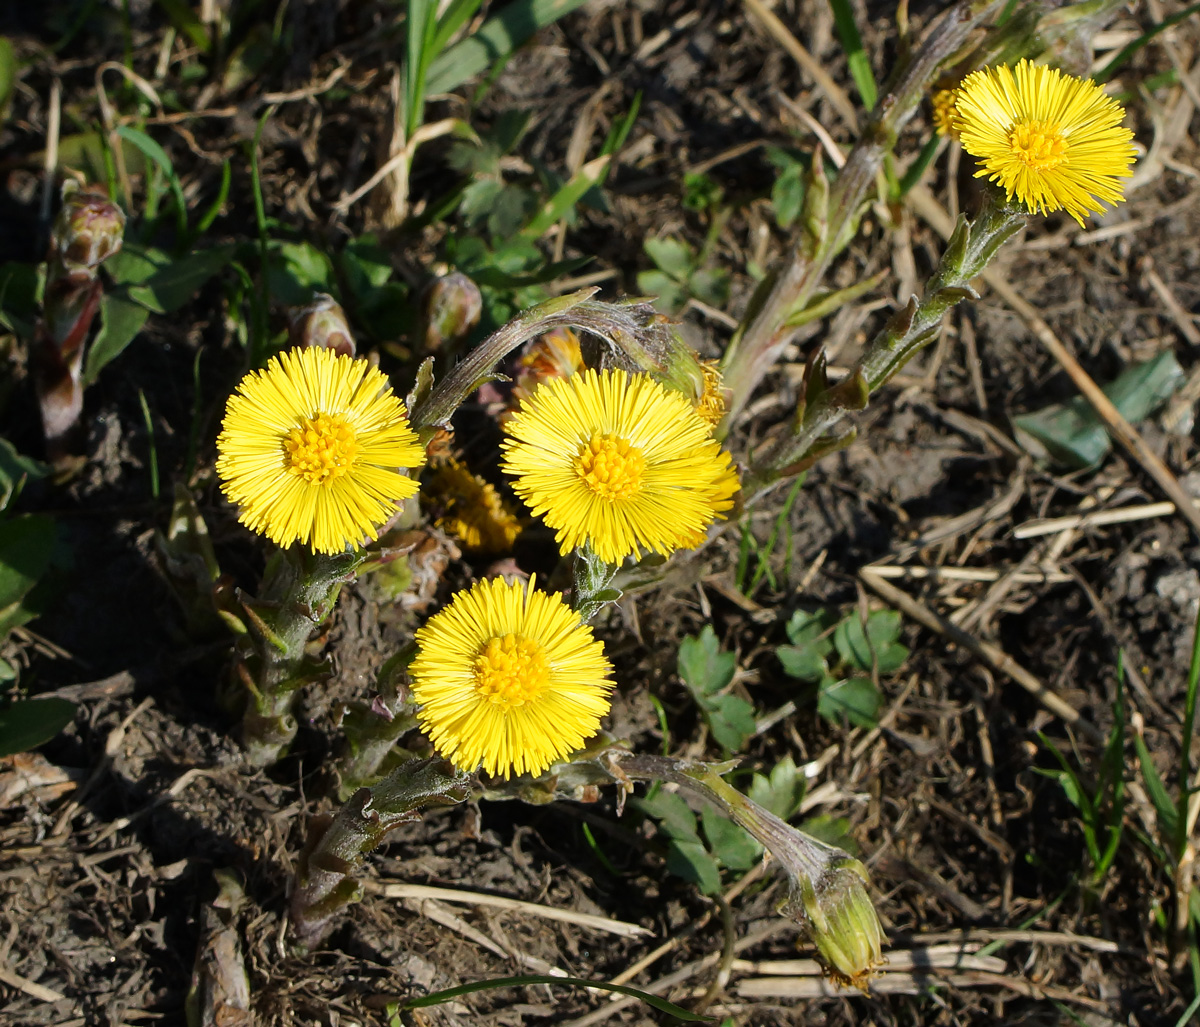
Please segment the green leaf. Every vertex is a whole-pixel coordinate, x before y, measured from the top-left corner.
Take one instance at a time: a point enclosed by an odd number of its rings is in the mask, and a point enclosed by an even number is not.
[[[823,656],[832,651],[833,647],[832,643],[827,637],[821,638],[836,622],[836,617],[821,607],[811,612],[796,610],[789,619],[785,629],[789,639],[795,646],[815,645]]]
[[[334,276],[332,264],[325,252],[310,244],[285,242],[274,244],[268,257],[267,280],[271,296],[283,305],[298,306],[309,303],[316,292],[332,293]]]
[[[732,682],[736,669],[736,654],[721,650],[719,641],[711,625],[706,625],[699,636],[688,636],[681,641],[677,661],[677,670],[680,677],[699,701],[722,690]]]
[[[711,732],[718,743],[731,752],[738,752],[755,733],[755,723],[753,706],[744,698],[730,694],[708,697],[701,705],[709,724]]]
[[[495,62],[509,55],[535,32],[582,5],[586,0],[517,0],[506,5],[495,15],[487,19],[478,32],[446,50],[430,64],[425,84],[425,94],[448,92],[483,72]]]
[[[1098,464],[1112,448],[1112,442],[1103,422],[1086,399],[1080,395],[1067,403],[1053,405],[1034,412],[1013,418],[1018,443],[1040,461],[1050,460],[1066,466],[1082,469]],[[1102,390],[1126,420],[1135,424],[1149,416],[1176,390],[1183,381],[1184,373],[1170,348],[1148,362],[1132,365]]]
[[[806,682],[819,682],[828,672],[828,667],[816,643],[804,647],[782,646],[775,650],[785,672],[790,676]]]
[[[807,781],[789,753],[774,766],[767,777],[757,772],[753,777],[748,792],[750,799],[785,820],[789,820],[799,809],[806,793]]]
[[[58,531],[51,516],[30,514],[0,522],[0,608],[8,607],[24,598],[50,566]]]
[[[18,64],[14,49],[10,41],[5,37],[0,36],[0,125],[7,117],[7,108],[13,92],[17,76]]]
[[[667,869],[684,880],[697,885],[705,895],[716,895],[721,891],[720,873],[715,859],[700,841],[680,840],[672,840],[668,846],[666,862]]]
[[[1178,811],[1165,787],[1144,741],[1140,734],[1135,734],[1134,739],[1135,748],[1138,756],[1146,792],[1155,808],[1162,837],[1168,840],[1168,846],[1176,836]]]
[[[504,186],[499,179],[489,177],[478,179],[467,186],[463,191],[459,209],[460,213],[465,219],[468,227],[474,227],[489,214]]]
[[[389,1014],[395,1014],[401,1009],[411,1009],[436,1005],[473,992],[511,987],[523,987],[533,985],[558,985],[599,989],[638,998],[659,1011],[687,1022],[711,1022],[713,1018],[693,1013],[658,997],[635,988],[606,982],[546,975],[527,975],[515,977],[491,979],[467,984],[409,999],[394,1007],[388,1006]]]
[[[660,790],[652,796],[636,797],[630,800],[635,808],[659,821],[661,828],[665,835],[674,839],[699,840],[696,816],[683,798],[677,793]]]
[[[860,616],[855,612],[840,622],[834,634],[834,644],[843,660],[860,670],[870,673],[877,664],[880,674],[893,673],[902,666],[908,654],[907,648],[896,643],[901,627],[901,615],[895,610],[874,611],[868,615],[865,630]]]
[[[767,155],[780,170],[773,185],[771,197],[777,223],[782,228],[790,227],[802,211],[808,173],[807,163],[781,150],[772,148]]]
[[[123,125],[116,128],[116,134],[125,141],[130,143],[161,168],[165,174],[175,202],[178,226],[181,233],[186,232],[187,224],[186,203],[180,181],[169,156],[159,143],[143,132],[128,125]]]
[[[32,334],[34,322],[38,314],[40,305],[38,269],[33,264],[22,262],[6,262],[0,266],[0,322],[16,333],[28,338]]]
[[[209,279],[230,263],[236,251],[233,244],[195,251],[182,258],[170,261],[138,285],[130,285],[127,290],[128,298],[142,305],[152,312],[160,314],[172,313],[188,303]]]
[[[679,239],[670,238],[649,238],[644,241],[643,248],[659,269],[681,284],[686,282],[694,267],[695,257],[690,247]]]
[[[392,278],[393,270],[388,251],[379,245],[373,235],[367,235],[346,244],[338,259],[349,290],[357,297],[362,297],[383,286]]]
[[[0,436],[0,511],[5,510],[14,496],[29,478],[38,479],[46,477],[50,472],[49,466],[29,457],[21,455],[9,441]]]
[[[745,871],[754,867],[760,859],[763,850],[761,845],[743,828],[710,806],[705,806],[700,813],[705,836],[712,852],[723,865],[735,871]]]
[[[841,681],[828,678],[822,683],[818,696],[818,713],[834,724],[841,724],[844,719],[856,726],[869,729],[877,725],[877,715],[882,699],[872,680],[865,677],[852,677]]]
[[[877,99],[877,89],[873,73],[859,34],[850,0],[830,0],[838,36],[847,55],[849,69],[864,105],[868,111],[874,107]]]
[[[556,191],[552,197],[521,231],[522,237],[532,240],[538,239],[558,221],[567,215],[586,193],[606,178],[610,161],[609,156],[603,156],[587,163],[576,172],[569,181]]]
[[[94,383],[103,368],[123,352],[140,332],[149,317],[149,312],[144,306],[124,298],[117,293],[108,293],[101,298],[100,307],[101,326],[87,354],[83,378],[85,386]]]
[[[700,269],[693,273],[688,280],[688,288],[691,293],[704,303],[719,309],[724,307],[729,301],[731,276],[728,271],[721,269]]]
[[[75,704],[57,697],[20,700],[0,712],[0,756],[7,756],[28,751],[52,739],[73,719],[76,709]]]
[[[676,314],[683,309],[689,297],[685,288],[664,272],[654,270],[638,272],[637,277],[638,289],[641,294],[656,298],[658,310],[671,315]]]

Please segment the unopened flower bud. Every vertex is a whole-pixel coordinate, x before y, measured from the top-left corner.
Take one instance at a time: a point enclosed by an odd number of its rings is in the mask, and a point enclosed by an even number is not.
[[[69,270],[80,268],[95,269],[98,265],[121,249],[126,219],[122,209],[102,192],[90,189],[80,189],[76,183],[68,181],[63,187],[63,203],[53,229],[52,246],[62,264]]]
[[[459,272],[452,272],[431,282],[422,295],[423,334],[424,346],[428,352],[435,352],[448,344],[452,345],[464,339],[479,321],[482,311],[482,299],[479,289],[471,279]]]
[[[781,910],[806,927],[823,960],[838,983],[853,985],[865,991],[872,970],[882,962],[883,933],[875,910],[866,890],[867,874],[861,862],[851,857],[844,856],[833,861],[815,882],[808,877],[792,878],[792,889]]]
[[[355,341],[347,322],[343,308],[328,294],[317,293],[311,303],[292,312],[289,324],[290,342],[295,346],[329,349],[340,355],[355,357],[356,349]]]

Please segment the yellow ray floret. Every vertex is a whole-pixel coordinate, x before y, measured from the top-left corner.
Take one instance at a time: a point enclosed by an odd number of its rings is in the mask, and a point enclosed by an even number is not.
[[[583,373],[541,384],[505,428],[503,471],[515,477],[514,490],[551,527],[564,554],[587,543],[601,559],[613,565],[644,549],[663,554],[699,545],[712,521],[730,507],[740,485],[730,457],[710,436],[711,427],[682,394],[669,390],[646,375],[611,369],[600,373],[590,369]]]
[[[320,553],[333,554],[375,538],[379,527],[396,512],[397,503],[417,491],[417,482],[400,471],[420,466],[425,456],[409,424],[403,403],[393,394],[387,378],[370,363],[321,348],[292,349],[273,358],[264,370],[247,373],[228,403],[218,442],[217,470],[226,496],[239,507],[240,522],[283,547],[299,542]]]
[[[532,578],[527,584],[492,578],[460,593],[415,634],[419,653],[409,668],[419,719],[439,752],[460,768],[472,772],[481,766],[492,775],[539,774],[578,748],[595,733],[610,704],[612,668],[600,643],[559,596],[536,591]]]
[[[1093,82],[1023,60],[1013,68],[1004,66],[976,71],[964,79],[955,96],[956,124],[963,148],[982,163],[976,177],[985,176],[1003,187],[1010,201],[1014,196],[1036,214],[1065,209],[1081,226],[1085,215],[1103,210],[1100,200],[1113,205],[1124,199],[1122,179],[1132,176],[1130,165],[1136,153],[1130,131],[1121,125],[1125,110]]]

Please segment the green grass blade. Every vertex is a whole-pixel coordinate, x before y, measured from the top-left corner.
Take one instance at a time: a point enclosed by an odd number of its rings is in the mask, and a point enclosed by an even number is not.
[[[195,234],[200,235],[206,231],[219,215],[228,197],[232,175],[230,162],[226,161],[222,166],[222,178],[217,196],[197,222]]]
[[[425,88],[431,93],[447,92],[482,73],[497,60],[509,55],[536,32],[584,4],[585,0],[517,0],[486,21],[479,31],[442,53],[430,66]]]
[[[453,36],[475,15],[481,4],[482,0],[453,0],[438,20],[433,46],[434,54],[440,54],[445,48]]]
[[[605,155],[585,164],[560,188],[520,232],[520,237],[531,241],[538,239],[573,208],[583,195],[606,178],[610,164],[610,157]]]
[[[834,17],[836,31],[846,53],[850,72],[866,109],[870,110],[875,106],[877,99],[877,87],[868,57],[865,52],[849,0],[829,0]]]
[[[525,975],[513,977],[491,979],[458,986],[404,1001],[399,1005],[399,1009],[412,1009],[436,1005],[464,995],[479,991],[541,984],[591,988],[622,994],[640,999],[659,1011],[687,1022],[713,1022],[714,1018],[693,1013],[663,999],[635,988],[601,981],[546,975]]]
[[[935,132],[925,144],[917,157],[900,178],[898,185],[899,197],[903,197],[916,186],[937,154],[942,137]]]
[[[149,455],[149,467],[152,497],[156,500],[159,498],[160,490],[157,450],[152,415],[143,390],[138,390],[140,404],[148,439]]]
[[[1193,643],[1188,676],[1182,732],[1182,739],[1180,763],[1179,794],[1176,815],[1176,832],[1173,841],[1177,860],[1182,858],[1188,845],[1187,813],[1190,796],[1189,792],[1191,776],[1190,751],[1194,733],[1198,686],[1200,682],[1200,609],[1197,618],[1193,634]]]
[[[1191,5],[1165,18],[1142,35],[1125,46],[1101,69],[1093,76],[1093,80],[1099,84],[1103,84],[1109,81],[1121,67],[1152,39],[1160,33],[1200,11],[1200,2]]]
[[[176,218],[180,241],[187,235],[187,210],[181,184],[169,156],[157,142],[144,133],[129,126],[119,126],[116,131],[117,135],[135,147],[162,169],[167,178],[176,207]]]
[[[1154,764],[1146,744],[1140,735],[1135,735],[1134,744],[1139,760],[1146,791],[1157,813],[1162,837],[1173,845],[1177,830],[1177,811]],[[1171,852],[1172,859],[1176,858],[1175,853]]]

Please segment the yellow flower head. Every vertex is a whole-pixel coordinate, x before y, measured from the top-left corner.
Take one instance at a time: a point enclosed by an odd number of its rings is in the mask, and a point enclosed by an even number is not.
[[[534,581],[509,583],[500,578],[484,581],[459,594],[416,633],[418,655],[409,668],[419,719],[439,752],[460,768],[471,772],[481,766],[492,775],[538,774],[583,745],[596,731],[610,704],[612,666],[604,656],[603,646],[560,597],[535,590]]]
[[[502,469],[515,477],[514,490],[553,529],[563,554],[587,543],[603,561],[614,565],[644,548],[664,555],[700,544],[709,524],[729,507],[740,485],[730,457],[711,436],[709,424],[695,410],[688,398],[659,384],[646,374],[591,370],[540,385],[506,427]]]
[[[710,427],[715,427],[725,415],[726,409],[723,386],[723,378],[716,361],[701,361],[700,368],[703,378],[703,392],[694,404],[697,413]]]
[[[457,538],[466,550],[471,552],[500,553],[508,551],[520,532],[520,523],[493,485],[472,472],[457,459],[449,458],[438,463],[432,470],[422,495],[437,512],[435,519],[436,526]]]
[[[954,88],[937,89],[932,95],[933,121],[937,134],[955,139],[959,139],[959,132],[956,123],[958,112],[956,103],[958,90]]]
[[[1117,180],[1131,176],[1130,164],[1135,155],[1131,131],[1121,126],[1124,109],[1093,82],[1023,60],[1013,68],[1004,66],[976,71],[965,79],[956,93],[957,123],[963,148],[982,162],[976,177],[986,176],[1003,187],[1010,201],[1014,196],[1036,213],[1065,209],[1082,227],[1084,215],[1103,210],[1099,200],[1113,205],[1123,200],[1123,187]]]
[[[283,547],[299,541],[318,552],[333,554],[377,536],[377,529],[396,512],[397,503],[417,491],[417,482],[399,472],[403,468],[415,468],[423,462],[423,452],[407,420],[403,403],[394,395],[385,376],[369,363],[322,348],[293,349],[273,357],[265,369],[247,374],[229,401],[218,442],[217,472],[226,496],[240,508],[240,521]]]
[[[552,330],[540,336],[528,344],[517,362],[517,372],[508,409],[501,414],[499,420],[502,425],[508,421],[521,402],[525,400],[542,381],[571,376],[583,368],[583,361],[580,344],[577,336],[570,328]]]

